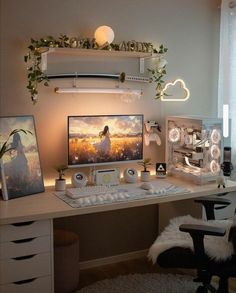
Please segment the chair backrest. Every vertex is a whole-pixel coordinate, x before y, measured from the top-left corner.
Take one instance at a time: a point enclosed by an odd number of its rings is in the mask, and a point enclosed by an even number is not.
[[[228,240],[231,242],[232,242],[234,249],[236,255],[236,214],[233,219],[233,222],[229,232]]]

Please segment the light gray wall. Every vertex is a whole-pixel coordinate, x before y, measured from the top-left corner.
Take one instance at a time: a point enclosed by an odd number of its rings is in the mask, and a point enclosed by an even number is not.
[[[76,114],[80,115],[95,114],[120,114],[143,113],[146,119],[156,119],[164,126],[164,119],[166,115],[192,114],[210,116],[215,116],[217,108],[217,79],[219,30],[220,0],[149,0],[143,1],[137,0],[121,1],[107,0],[71,0],[67,1],[59,0],[0,0],[1,8],[0,31],[1,35],[0,60],[1,67],[0,78],[1,85],[0,92],[0,115],[19,115],[30,114],[34,115],[45,183],[52,183],[56,175],[53,166],[66,162],[66,119],[68,115]],[[115,43],[124,40],[150,41],[156,46],[162,43],[169,48],[167,56],[168,61],[166,81],[179,77],[184,79],[191,92],[191,99],[184,103],[163,103],[154,99],[154,85],[150,85],[144,88],[144,97],[132,104],[127,104],[114,96],[92,96],[56,95],[53,91],[54,87],[62,84],[62,81],[53,81],[49,88],[40,87],[39,100],[38,104],[33,106],[26,88],[26,64],[22,61],[31,37],[36,39],[48,35],[58,36],[63,33],[72,36],[85,36],[92,37],[96,27],[104,24],[111,26],[115,33]],[[50,72],[80,70],[116,72],[122,69],[129,73],[138,73],[136,64],[122,60],[111,62],[105,59],[101,60],[103,65],[96,60],[81,63],[69,58],[52,59],[49,65]],[[151,156],[154,162],[164,159],[164,140],[162,146],[158,147],[154,144],[145,149],[145,155]],[[150,234],[153,240],[157,228],[150,225]],[[156,209],[151,206],[149,212],[156,213]],[[128,246],[131,250],[136,248],[134,244]],[[125,217],[121,217],[122,224],[126,223]],[[92,219],[96,222],[96,215]]]

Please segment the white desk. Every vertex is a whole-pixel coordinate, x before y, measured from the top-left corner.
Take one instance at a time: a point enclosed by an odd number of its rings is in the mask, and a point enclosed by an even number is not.
[[[170,195],[159,197],[136,200],[132,200],[102,205],[93,206],[78,208],[73,208],[58,198],[53,193],[53,189],[46,190],[46,192],[29,196],[19,198],[7,201],[0,200],[0,225],[10,224],[19,222],[40,220],[45,219],[49,219],[94,213],[103,212],[127,208],[164,203],[194,198],[202,196],[213,195],[219,194],[223,192],[231,192],[236,191],[236,182],[228,180],[227,185],[225,189],[218,189],[215,183],[203,185],[194,185],[187,181],[183,181],[174,177],[169,177],[168,182],[188,188],[190,191],[189,193]]]
[[[102,212],[135,207],[165,203],[195,198],[202,196],[213,195],[219,194],[223,192],[231,192],[236,191],[236,182],[228,181],[225,189],[218,189],[215,183],[199,186],[174,178],[168,178],[168,181],[176,185],[180,185],[189,189],[189,193],[170,195],[166,195],[161,197],[145,198],[138,200],[132,200],[108,204],[78,208],[73,208],[58,198],[53,194],[53,190],[48,190],[43,193],[24,197],[7,201],[0,200],[0,277],[0,291],[8,293],[17,293],[40,292],[49,293],[53,292],[53,227],[52,222],[54,218],[58,218]],[[15,260],[15,258],[29,254],[33,255],[32,259],[21,259]],[[37,278],[29,283],[17,284],[13,283],[23,280],[29,280],[33,278]],[[17,240],[31,239],[32,237],[33,241],[17,242]],[[15,226],[15,224],[27,222],[22,226]],[[19,262],[16,267],[15,261]],[[8,266],[10,268],[7,273]]]

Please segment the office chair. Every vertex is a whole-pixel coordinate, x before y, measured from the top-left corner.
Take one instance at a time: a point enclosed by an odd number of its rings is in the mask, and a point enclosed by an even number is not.
[[[230,204],[230,200],[222,198],[206,198],[202,197],[194,201],[200,203],[204,206],[208,221],[193,218],[190,216],[179,217],[172,220],[170,224],[158,237],[149,250],[149,256],[154,262],[158,263],[161,267],[168,268],[174,268],[197,269],[197,278],[193,281],[202,283],[197,289],[197,293],[217,292],[220,293],[229,293],[228,284],[229,277],[236,277],[236,220],[215,220],[214,209],[224,208]],[[219,285],[217,291],[211,284],[211,280],[213,276],[219,276]],[[180,243],[188,239],[189,243]],[[218,251],[215,256],[214,246]],[[173,233],[171,229],[175,229],[178,231]],[[187,232],[188,234],[181,232]]]

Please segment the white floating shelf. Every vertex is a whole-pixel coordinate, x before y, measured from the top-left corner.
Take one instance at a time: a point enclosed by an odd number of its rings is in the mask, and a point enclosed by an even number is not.
[[[42,53],[44,53],[58,55],[62,54],[84,56],[98,56],[117,57],[138,58],[146,58],[153,57],[158,54],[146,53],[146,52],[126,51],[114,51],[116,50],[111,51],[107,50],[91,49],[68,48],[46,48],[44,47],[40,49]]]
[[[64,55],[69,55],[87,57],[100,57],[102,56],[107,57],[128,58],[138,58],[140,62],[140,73],[144,73],[144,59],[153,58],[160,56],[157,54],[143,52],[129,51],[111,51],[107,50],[91,49],[68,48],[48,48],[44,47],[40,49],[42,56],[42,69],[44,72],[47,68],[47,56],[48,54],[59,55],[57,56]]]

